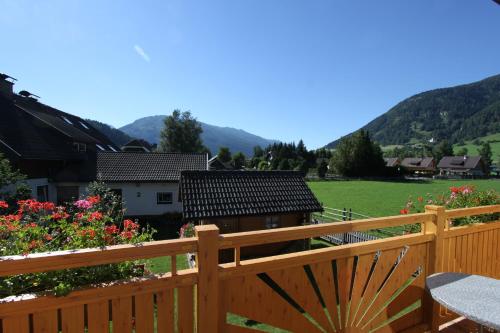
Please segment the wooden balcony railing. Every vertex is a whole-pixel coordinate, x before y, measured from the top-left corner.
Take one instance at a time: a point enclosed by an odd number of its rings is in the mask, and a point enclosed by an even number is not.
[[[500,205],[444,211],[442,207],[428,206],[425,213],[335,223],[220,235],[218,229],[212,225],[197,227],[197,236],[188,239],[152,242],[139,245],[122,245],[99,249],[90,249],[5,257],[0,258],[0,276],[7,276],[97,265],[171,255],[173,262],[177,254],[197,252],[197,265],[196,269],[178,270],[173,265],[172,272],[110,283],[74,291],[67,296],[35,295],[13,296],[0,300],[0,333],[55,332],[220,332],[256,332],[256,329],[273,332],[412,332],[437,331],[439,325],[454,318],[452,313],[432,302],[425,291],[425,277],[435,272],[444,271],[464,272],[500,278],[500,221],[493,221],[489,223],[450,228],[447,220],[466,216],[499,213]],[[248,260],[240,260],[241,247],[315,237],[326,234],[394,227],[420,223],[422,232],[390,238]],[[234,249],[234,262],[218,265],[218,252],[223,249]]]

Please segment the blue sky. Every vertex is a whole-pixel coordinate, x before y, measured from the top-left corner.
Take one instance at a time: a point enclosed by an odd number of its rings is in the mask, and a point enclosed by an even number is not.
[[[489,0],[393,0],[381,1],[293,0],[160,1],[48,0],[42,1],[0,0],[0,25],[2,36],[0,71],[18,78],[17,90],[26,89],[42,97],[42,102],[83,117],[94,119],[119,127],[143,116],[169,113],[174,109],[190,110],[200,120],[211,124],[241,128],[264,137],[288,141],[303,139],[308,147],[316,148],[360,127],[410,95],[435,88],[471,82],[500,73],[500,6]]]

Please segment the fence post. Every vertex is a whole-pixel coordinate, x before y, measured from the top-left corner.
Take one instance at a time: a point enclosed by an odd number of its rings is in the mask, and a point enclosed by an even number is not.
[[[218,260],[219,246],[218,242],[219,234],[219,229],[214,225],[195,226],[198,243],[197,265],[198,273],[197,302],[197,318],[198,332],[206,333],[214,333],[218,332],[219,309],[218,298],[219,293],[218,288],[219,283],[218,274]]]
[[[423,232],[426,234],[434,234],[435,236],[434,240],[430,243],[428,257],[426,276],[436,273],[441,272],[443,265],[443,243],[444,239],[443,237],[446,221],[446,215],[445,208],[441,206],[431,205],[427,205],[424,212],[433,214],[432,219],[425,222]],[[434,302],[427,291],[424,302],[425,310],[424,314],[426,317],[427,321],[430,325],[431,332],[438,332],[439,328],[440,305],[435,300]]]

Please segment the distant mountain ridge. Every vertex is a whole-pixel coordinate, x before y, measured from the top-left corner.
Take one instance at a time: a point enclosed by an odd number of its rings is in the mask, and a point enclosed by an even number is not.
[[[258,146],[265,147],[277,141],[263,138],[259,136],[249,133],[243,130],[229,127],[222,127],[208,124],[201,122],[203,132],[201,136],[204,144],[209,148],[212,154],[216,154],[221,146],[228,147],[232,153],[240,151],[249,156],[253,156],[253,147]],[[163,128],[165,115],[156,115],[138,119],[131,123],[118,129],[131,137],[144,139],[152,143],[158,143],[160,139],[160,133]]]
[[[442,88],[420,93],[402,101],[388,111],[361,128],[370,132],[373,138],[382,145],[387,145],[417,143],[431,140],[438,141],[446,139],[453,143],[457,143],[500,132],[500,75],[496,75],[474,83],[447,88]],[[338,139],[326,145],[327,148],[333,148],[341,141]]]

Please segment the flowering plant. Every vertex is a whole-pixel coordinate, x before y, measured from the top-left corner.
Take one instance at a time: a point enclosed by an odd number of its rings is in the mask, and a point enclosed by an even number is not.
[[[180,239],[181,238],[185,238],[194,237],[195,235],[195,226],[192,222],[184,224],[180,229],[179,234]]]
[[[140,229],[138,223],[130,220],[118,221],[113,219],[105,212],[100,211],[101,198],[97,196],[90,196],[65,206],[56,206],[50,202],[41,202],[31,199],[16,202],[18,207],[12,214],[12,208],[5,201],[0,201],[0,256],[17,255],[27,255],[31,253],[98,247],[120,244],[133,244],[151,240],[154,231],[147,228]],[[108,281],[143,274],[132,262],[104,265],[34,274],[29,274],[0,278],[0,297],[44,290],[52,290],[59,295],[65,294],[77,286],[86,285],[98,282]]]
[[[495,190],[483,191],[479,191],[472,185],[462,185],[464,186],[450,187],[449,192],[445,194],[436,196],[436,197],[429,193],[425,196],[418,196],[415,201],[410,195],[404,208],[400,210],[400,214],[418,213],[425,211],[425,205],[436,205],[443,206],[447,209],[452,209],[472,207],[499,204],[500,202],[500,196]],[[499,218],[499,214],[485,214],[487,215],[474,216],[454,219],[450,221],[450,226],[457,226],[475,223],[488,222]],[[410,231],[415,231],[413,226]]]

